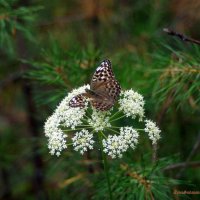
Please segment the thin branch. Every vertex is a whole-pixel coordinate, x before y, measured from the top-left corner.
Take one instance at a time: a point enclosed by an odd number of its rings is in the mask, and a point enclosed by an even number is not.
[[[200,167],[200,161],[193,161],[195,162],[190,162],[188,163],[184,162],[170,165],[164,168],[163,171],[173,170],[179,168],[185,168],[186,164],[188,166],[186,167],[191,167],[196,168]]]
[[[159,112],[158,111],[157,122],[158,126],[160,126],[163,120],[165,115],[171,104],[173,100],[174,93],[175,93],[174,89],[170,91],[167,96]]]
[[[157,144],[153,144],[153,148],[152,161],[153,163],[157,163],[156,162],[158,158],[157,157],[158,145]]]
[[[188,42],[193,43],[199,45],[200,45],[200,41],[192,38],[190,38],[185,35],[174,31],[167,28],[164,28],[163,31],[167,33],[169,35],[177,37],[181,40],[185,42]]]
[[[165,115],[171,104],[173,100],[174,93],[174,89],[170,91],[165,100],[159,112],[158,111],[157,121],[156,119],[158,126],[160,126],[163,120]],[[157,159],[157,157],[158,145],[156,144],[154,144],[153,147],[152,162],[155,163]]]
[[[191,151],[186,160],[185,164],[181,170],[177,173],[176,177],[179,178],[180,178],[183,173],[188,166],[188,165],[190,161],[193,156],[194,154],[195,156],[195,154],[199,148],[200,146],[200,134],[199,132],[197,139],[198,140],[194,140],[197,142],[195,142],[193,147]]]

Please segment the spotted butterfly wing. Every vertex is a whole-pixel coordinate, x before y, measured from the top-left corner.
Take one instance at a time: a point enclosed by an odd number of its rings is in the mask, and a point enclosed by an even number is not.
[[[83,94],[80,94],[75,96],[70,100],[69,105],[71,107],[77,107],[84,108],[85,106],[85,100]]]
[[[78,95],[74,97],[70,100],[69,105],[72,107],[84,107],[85,103],[83,98],[89,98],[91,104],[95,109],[103,111],[109,110],[114,104],[121,91],[121,88],[114,75],[112,70],[111,63],[109,60],[104,60],[96,70],[92,78],[90,86],[90,90],[86,88],[86,92],[82,94]]]
[[[96,70],[92,78],[90,86],[92,91],[96,94],[91,98],[91,102],[92,106],[98,110],[105,111],[105,110],[109,110],[114,104],[121,90],[121,88],[119,84],[115,78],[114,74],[112,70],[111,63],[109,60],[104,60]]]
[[[90,86],[91,88],[91,90],[95,90],[102,85],[102,84],[111,80],[114,79],[114,75],[111,67],[111,62],[109,60],[105,60],[99,65],[101,66],[98,66],[94,74],[93,75]]]

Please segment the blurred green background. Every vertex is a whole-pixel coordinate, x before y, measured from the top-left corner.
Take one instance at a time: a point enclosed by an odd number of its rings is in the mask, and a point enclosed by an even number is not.
[[[63,97],[74,88],[90,82],[91,76],[100,61],[106,58],[111,60],[115,74],[124,90],[132,88],[144,95],[146,103],[146,116],[156,121],[162,131],[162,139],[158,147],[158,161],[157,166],[151,162],[152,148],[148,140],[142,140],[135,151],[127,153],[122,159],[109,161],[112,177],[112,187],[115,192],[115,199],[199,199],[200,195],[188,195],[188,197],[174,194],[173,190],[182,191],[200,191],[200,157],[199,153],[200,139],[200,66],[200,47],[191,43],[182,41],[163,32],[163,28],[167,27],[196,39],[200,38],[200,1],[196,0],[99,0],[86,0],[82,1],[74,0],[62,1],[50,0],[0,0],[0,189],[0,199],[108,199],[103,172],[98,152],[93,151],[81,156],[69,148],[58,158],[49,154],[43,130],[43,126],[46,119],[54,110]],[[151,180],[153,197],[148,194],[146,182],[141,180]],[[130,173],[136,172],[143,178],[134,175],[130,180]],[[122,163],[129,166],[129,170],[120,167]]]

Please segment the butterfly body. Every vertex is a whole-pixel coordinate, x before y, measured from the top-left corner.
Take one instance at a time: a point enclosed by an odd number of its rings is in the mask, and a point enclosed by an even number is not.
[[[90,89],[86,89],[85,92],[74,97],[70,100],[69,105],[72,107],[84,107],[84,98],[89,98],[91,105],[96,109],[102,111],[106,111],[110,109],[114,104],[120,94],[121,88],[112,71],[111,64],[112,63],[108,60],[104,60],[101,64],[96,70],[92,78],[90,85]]]
[[[85,89],[85,91],[87,95],[86,96],[88,95],[88,97],[91,96],[91,97],[94,96],[98,97],[99,95],[94,92],[94,91],[89,89]]]

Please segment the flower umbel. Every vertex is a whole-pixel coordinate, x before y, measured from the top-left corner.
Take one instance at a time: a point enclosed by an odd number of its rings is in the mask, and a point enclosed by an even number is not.
[[[104,112],[96,111],[94,108],[93,110],[93,114],[92,112],[91,118],[88,119],[88,124],[93,127],[95,131],[101,131],[105,129],[107,127],[111,127],[111,124],[109,122],[109,118],[110,112]]]
[[[145,127],[144,131],[148,133],[150,140],[152,140],[152,144],[156,144],[159,139],[161,138],[160,134],[161,130],[157,127],[155,123],[150,120],[145,120]]]
[[[48,147],[50,150],[50,154],[57,154],[55,155],[59,156],[61,151],[67,148],[66,141],[66,137],[67,137],[60,128],[58,128],[60,120],[59,119],[55,112],[51,117],[48,118],[45,124],[45,134],[48,139]]]
[[[82,124],[82,119],[85,114],[87,107],[83,109],[79,108],[72,108],[68,105],[70,100],[73,96],[84,92],[87,87],[88,89],[89,85],[86,85],[74,90],[65,97],[56,109],[53,114],[53,115],[48,118],[45,124],[44,128],[45,134],[48,138],[48,143],[49,141],[48,147],[50,151],[51,154],[55,154],[59,156],[61,151],[67,148],[66,139],[64,139],[68,136],[63,132],[62,128],[67,127],[72,128],[70,129],[75,129],[76,126]]]
[[[139,136],[138,132],[131,127],[122,127],[121,126],[119,135],[109,135],[107,139],[103,139],[103,145],[105,154],[106,153],[113,158],[120,157],[118,158],[122,157],[123,152],[126,152],[129,147],[131,147],[133,150],[138,142],[138,136]]]
[[[120,134],[125,141],[127,145],[128,145],[132,148],[134,149],[138,142],[138,138],[139,136],[138,132],[131,127],[121,127],[120,130]]]
[[[78,108],[72,108],[69,106],[69,102],[73,96],[75,96],[84,92],[86,88],[89,88],[89,85],[86,85],[74,90],[70,93],[69,93],[67,97],[63,99],[59,106],[57,108],[55,112],[57,114],[61,124],[60,125],[62,124],[63,127],[70,127],[71,129],[75,129],[75,127],[81,124],[82,124],[82,118],[84,117],[87,107],[87,106],[83,108],[76,107]]]
[[[120,96],[123,98],[120,98],[119,103],[120,105],[119,110],[123,111],[124,114],[128,117],[132,117],[134,119],[137,117],[135,116],[139,116],[139,120],[141,121],[143,119],[144,115],[144,103],[143,96],[136,92],[131,89],[131,90],[122,91]]]
[[[52,133],[51,137],[49,137],[49,142],[48,147],[50,150],[50,154],[53,154],[51,155],[56,154],[58,157],[60,154],[60,153],[62,150],[67,148],[66,141],[66,139],[64,139],[68,136],[64,134],[63,133],[60,129],[58,129]]]
[[[75,89],[64,98],[53,113],[47,120],[44,127],[45,135],[48,139],[48,146],[50,153],[59,156],[63,150],[67,148],[68,145],[73,144],[73,149],[83,155],[87,151],[92,149],[95,142],[93,138],[97,133],[102,134],[103,138],[102,143],[104,152],[113,158],[119,158],[129,149],[134,149],[138,143],[139,134],[138,130],[142,130],[131,126],[124,126],[120,127],[114,126],[117,120],[128,117],[132,117],[128,120],[133,120],[138,116],[140,122],[144,117],[144,101],[142,95],[132,90],[127,90],[122,92],[118,101],[119,103],[119,108],[117,112],[114,113],[115,109],[108,111],[98,111],[93,108],[91,109],[87,98],[85,99],[86,103],[86,106],[82,108],[78,107],[69,107],[69,101],[75,96],[84,93],[85,89],[89,89],[89,85],[85,85],[76,89]],[[160,130],[151,120],[145,120],[145,127],[144,131],[148,133],[149,137],[154,145],[160,138]],[[67,135],[67,134],[73,131],[72,143],[67,143],[69,139],[66,141]]]
[[[81,155],[82,154],[89,149],[93,149],[94,140],[93,139],[93,134],[89,133],[89,131],[84,129],[82,130],[81,131],[76,133],[74,137],[72,139],[75,152],[76,151],[80,151]]]
[[[126,142],[122,136],[120,135],[116,136],[118,135],[109,135],[107,139],[103,139],[103,145],[105,154],[106,153],[113,158],[119,157],[120,158],[122,157],[122,153],[126,151],[128,147],[127,143]]]

